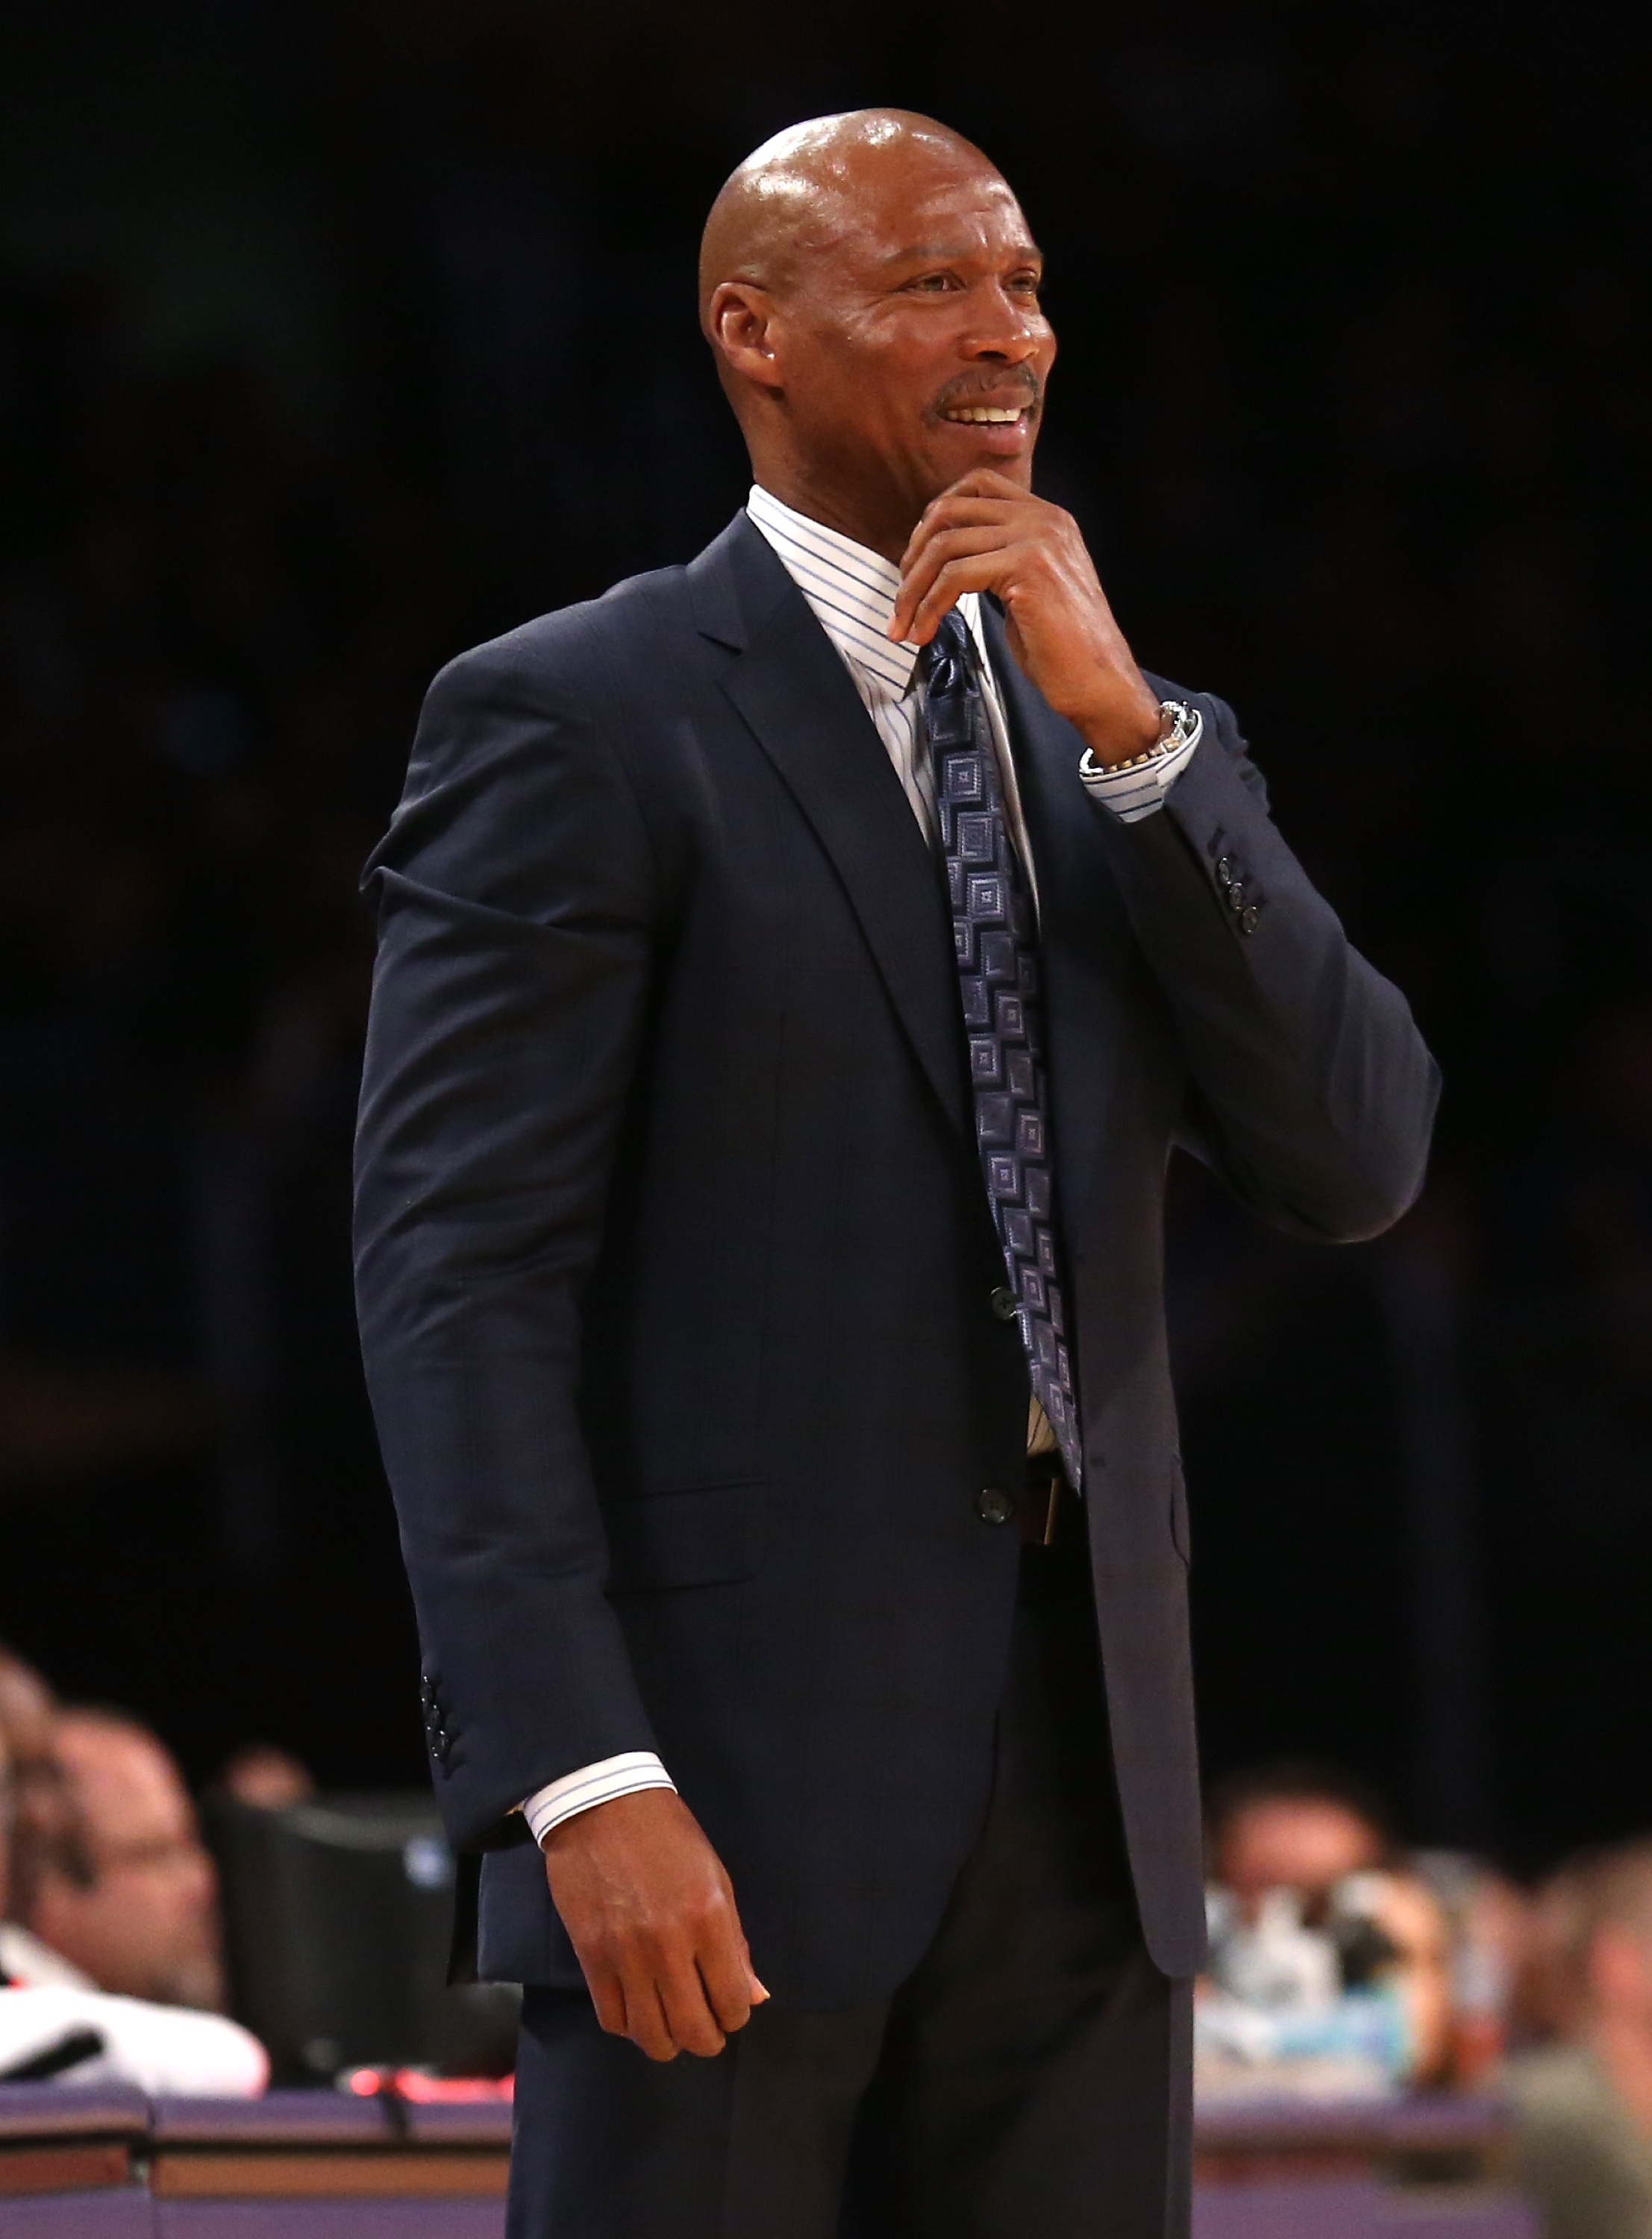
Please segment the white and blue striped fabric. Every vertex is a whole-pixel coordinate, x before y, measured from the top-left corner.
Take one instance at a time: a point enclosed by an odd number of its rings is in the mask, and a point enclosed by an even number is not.
[[[755,484],[748,495],[746,511],[795,581],[846,665],[881,738],[919,821],[932,842],[936,828],[933,784],[924,735],[918,646],[886,636],[899,588],[899,571],[892,563],[840,533],[796,512]],[[956,603],[975,648],[1001,770],[1006,821],[1037,898],[1037,867],[1031,853],[1005,717],[983,634],[979,595],[966,592]],[[1148,764],[1101,773],[1086,781],[1086,790],[1123,821],[1131,824],[1156,811],[1198,742],[1191,741],[1178,753]]]

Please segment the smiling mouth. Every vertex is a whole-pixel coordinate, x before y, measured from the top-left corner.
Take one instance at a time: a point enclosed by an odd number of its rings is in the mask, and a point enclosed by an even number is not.
[[[948,421],[959,423],[992,425],[1012,425],[1031,413],[1031,402],[1012,406],[960,405],[946,409],[940,416]]]

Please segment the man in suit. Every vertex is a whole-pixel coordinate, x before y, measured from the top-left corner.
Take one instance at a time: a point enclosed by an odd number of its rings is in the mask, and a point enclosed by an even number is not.
[[[1185,1614],[1186,1526],[1160,1295],[1163,1173],[1184,1142],[1264,1218],[1304,1238],[1357,1239],[1390,1224],[1420,1186],[1436,1081],[1402,999],[1355,952],[1278,835],[1230,711],[1138,669],[1071,519],[1030,492],[1054,339],[1039,308],[1040,259],[1010,189],[980,152],[925,118],[873,110],[794,127],[741,165],[711,212],[701,270],[704,324],[753,462],[749,505],[704,554],[464,655],[431,688],[400,811],[371,867],[382,932],[362,1115],[358,1266],[365,1353],[420,1620],[434,1777],[457,1850],[481,1861],[474,1924],[481,1972],[526,1985],[510,2227],[515,2237],[1148,2239],[1187,2224],[1191,1983],[1204,1952],[1199,1820]]]

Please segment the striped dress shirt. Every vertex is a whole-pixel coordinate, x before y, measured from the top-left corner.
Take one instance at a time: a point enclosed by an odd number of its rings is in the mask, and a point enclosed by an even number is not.
[[[899,588],[899,571],[893,564],[840,533],[798,513],[756,485],[747,498],[747,515],[779,555],[850,672],[925,834],[933,844],[936,832],[933,778],[925,732],[918,646],[887,637]],[[980,594],[965,593],[957,601],[957,610],[969,629],[999,764],[1006,818],[1037,901],[1037,867],[1030,847],[1004,710],[983,632]],[[1183,748],[1149,765],[1097,771],[1085,788],[1122,821],[1131,824],[1157,811],[1198,744],[1191,738]]]
[[[840,533],[804,515],[754,484],[746,510],[786,568],[842,660],[887,753],[912,809],[932,847],[938,833],[934,783],[926,732],[919,647],[887,636],[899,588],[899,570],[888,561]],[[659,1757],[652,1752],[628,1752],[579,1770],[537,1791],[522,1807],[536,1842],[567,1818],[625,1794],[652,1787],[675,1788]],[[983,630],[979,594],[965,593],[956,603],[971,636],[998,762],[1006,819],[1037,906],[1038,881],[1004,710]],[[1122,821],[1131,823],[1156,811],[1194,749],[1195,741],[1149,767],[1099,773],[1086,788]],[[1028,1453],[1053,1452],[1057,1441],[1035,1398],[1029,1402]]]

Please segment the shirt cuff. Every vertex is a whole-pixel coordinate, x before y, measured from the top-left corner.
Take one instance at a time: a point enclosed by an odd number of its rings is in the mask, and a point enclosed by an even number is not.
[[[1132,824],[1158,811],[1168,792],[1196,752],[1204,730],[1202,725],[1175,750],[1144,765],[1131,763],[1112,769],[1096,767],[1080,772],[1086,790],[1123,823]]]
[[[654,1752],[627,1752],[583,1767],[545,1786],[526,1799],[521,1809],[536,1843],[565,1820],[624,1795],[652,1788],[675,1789],[660,1760]]]

